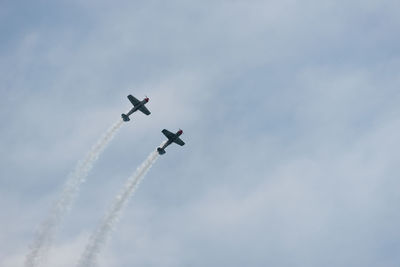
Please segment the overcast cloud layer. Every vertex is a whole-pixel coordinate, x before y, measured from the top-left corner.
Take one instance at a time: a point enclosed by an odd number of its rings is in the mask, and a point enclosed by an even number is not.
[[[395,0],[301,1],[121,1],[112,4],[107,1],[76,1],[1,1],[0,6],[0,118],[2,122],[0,134],[0,241],[0,266],[21,267],[38,225],[48,213],[68,174],[111,123],[131,106],[125,95],[148,96],[151,116],[135,113],[97,163],[56,239],[46,266],[65,267],[76,264],[91,234],[121,186],[152,149],[163,140],[161,129],[184,130],[185,147],[171,146],[154,166],[130,203],[100,260],[100,266],[333,266],[400,266],[399,170],[400,90],[400,2]]]

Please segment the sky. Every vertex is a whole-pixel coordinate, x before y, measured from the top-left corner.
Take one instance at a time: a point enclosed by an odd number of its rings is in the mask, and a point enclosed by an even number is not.
[[[99,267],[114,266],[336,266],[400,266],[400,217],[397,206],[400,200],[399,159],[400,103],[400,2],[395,0],[299,1],[292,0],[140,1],[4,1],[0,1],[0,149],[0,267],[22,267],[36,230],[48,214],[68,175],[96,141],[131,105],[125,96],[132,94],[139,98],[149,97],[150,117],[137,113],[126,123],[95,165],[72,208],[58,232],[46,266],[60,267],[75,266],[90,236],[126,180],[151,151],[163,141],[162,129],[183,130],[184,147],[170,146],[150,171],[130,202],[99,259]]]

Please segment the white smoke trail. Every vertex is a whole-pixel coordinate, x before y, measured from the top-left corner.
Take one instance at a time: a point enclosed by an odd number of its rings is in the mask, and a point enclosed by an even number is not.
[[[105,148],[113,138],[122,125],[123,121],[119,120],[113,124],[91,149],[84,159],[78,163],[73,172],[69,176],[58,199],[55,203],[47,219],[40,226],[35,238],[31,246],[25,262],[25,267],[34,267],[39,265],[44,260],[51,245],[55,234],[65,214],[68,212],[72,205],[75,198],[77,197],[80,186],[85,180],[93,165]]]
[[[157,151],[153,151],[147,158],[137,169],[135,173],[129,178],[124,186],[122,191],[116,197],[113,204],[104,217],[101,223],[97,229],[91,237],[78,263],[78,267],[90,267],[95,266],[97,262],[97,258],[108,237],[113,229],[121,214],[123,209],[127,204],[131,196],[135,191],[138,185],[143,179],[147,172],[155,162],[159,155]]]

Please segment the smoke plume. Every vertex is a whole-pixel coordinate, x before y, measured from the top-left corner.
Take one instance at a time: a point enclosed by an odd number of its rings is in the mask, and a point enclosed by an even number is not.
[[[122,120],[119,120],[112,125],[91,149],[85,158],[77,164],[73,172],[69,175],[67,180],[58,199],[56,201],[47,219],[41,224],[34,240],[31,246],[25,262],[25,267],[33,267],[37,266],[45,259],[53,241],[56,231],[64,217],[71,207],[74,200],[77,196],[81,185],[85,180],[93,165],[121,127],[123,122]]]
[[[135,191],[138,185],[142,180],[147,172],[155,162],[159,156],[157,151],[153,151],[141,165],[137,169],[135,173],[128,179],[121,192],[116,197],[113,204],[104,217],[101,223],[90,239],[78,263],[78,267],[91,267],[96,265],[98,256],[108,237],[113,229],[121,214],[123,209],[127,204],[131,196]]]

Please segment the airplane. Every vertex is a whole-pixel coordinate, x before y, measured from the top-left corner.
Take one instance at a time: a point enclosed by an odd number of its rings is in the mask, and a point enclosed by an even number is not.
[[[168,140],[162,147],[158,147],[157,150],[160,155],[165,154],[165,148],[174,142],[175,143],[181,146],[183,146],[185,143],[178,137],[184,132],[180,129],[178,132],[174,133],[173,133],[165,129],[163,129],[162,132],[168,139]]]
[[[145,106],[145,104],[150,100],[148,99],[150,98],[146,97],[141,101],[140,101],[133,96],[132,95],[128,95],[127,97],[130,101],[134,107],[126,114],[121,114],[123,121],[130,121],[130,120],[129,116],[136,111],[139,110],[145,114],[148,115],[152,114],[151,113]]]

